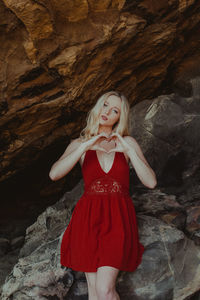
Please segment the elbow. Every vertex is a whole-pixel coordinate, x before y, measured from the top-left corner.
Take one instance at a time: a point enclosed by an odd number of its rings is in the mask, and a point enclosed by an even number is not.
[[[154,189],[157,185],[157,180],[155,172],[152,170],[153,171],[153,175],[148,185],[148,186],[150,189]]]
[[[149,185],[147,186],[151,189],[154,189],[157,185],[157,180],[155,180]]]
[[[60,178],[57,178],[55,173],[52,169],[49,173],[49,177],[52,181],[56,181]]]

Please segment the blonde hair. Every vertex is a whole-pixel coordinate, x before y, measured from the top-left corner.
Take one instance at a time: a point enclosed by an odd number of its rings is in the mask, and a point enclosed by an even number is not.
[[[129,135],[129,114],[130,108],[129,103],[127,99],[123,94],[116,91],[110,91],[103,94],[103,95],[99,97],[96,103],[88,113],[87,116],[86,121],[87,119],[87,124],[85,128],[81,131],[80,136],[81,141],[85,141],[98,134],[99,124],[99,114],[100,110],[103,106],[105,101],[109,96],[114,95],[120,98],[121,100],[121,110],[120,117],[118,121],[113,127],[112,131],[117,133],[121,135],[121,136],[125,135]]]

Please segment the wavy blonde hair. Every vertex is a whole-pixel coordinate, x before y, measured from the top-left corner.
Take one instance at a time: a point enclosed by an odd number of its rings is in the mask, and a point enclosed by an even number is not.
[[[120,136],[129,135],[129,118],[130,106],[128,101],[124,94],[120,93],[116,91],[110,91],[103,94],[103,95],[99,97],[96,103],[88,113],[87,116],[86,121],[87,119],[87,124],[85,128],[81,131],[80,136],[81,141],[85,141],[89,139],[98,134],[99,124],[99,114],[100,110],[103,106],[105,101],[107,100],[109,96],[114,95],[120,98],[121,100],[121,111],[119,120],[116,123],[113,127],[112,131],[122,135]]]

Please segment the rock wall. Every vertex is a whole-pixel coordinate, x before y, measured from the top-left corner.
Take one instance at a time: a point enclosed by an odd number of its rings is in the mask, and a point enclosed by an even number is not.
[[[130,126],[132,135],[136,137],[141,146],[148,155],[148,161],[158,175],[162,174],[161,184],[150,190],[141,184],[132,166],[130,170],[130,193],[138,216],[140,238],[145,247],[145,251],[142,263],[134,273],[120,272],[117,281],[117,288],[122,300],[136,299],[141,300],[147,299],[158,300],[198,300],[200,281],[200,189],[199,185],[200,175],[199,141],[200,123],[199,112],[199,97],[187,98],[173,94],[160,96],[152,101],[143,101],[134,106],[131,110]],[[25,236],[19,235],[12,239],[0,239],[0,250],[4,255],[0,261],[1,268],[5,273],[0,279],[0,283],[5,282],[2,287],[2,300],[17,299],[59,299],[87,299],[87,284],[83,272],[75,272],[68,268],[60,267],[60,244],[63,232],[68,224],[76,204],[83,192],[83,179],[73,190],[65,193],[57,203],[48,207],[26,231]]]
[[[51,203],[41,201],[41,195],[47,195],[52,198],[66,187],[67,178],[51,185],[47,179],[50,166],[68,143],[70,138],[76,137],[85,124],[86,114],[102,93],[112,89],[119,90],[127,96],[132,108],[131,133],[139,142],[146,156],[159,178],[159,188],[153,193],[145,193],[132,169],[133,184],[131,188],[134,202],[139,214],[141,237],[148,249],[143,264],[133,278],[123,274],[119,277],[118,288],[125,299],[159,299],[164,291],[164,299],[187,299],[199,290],[199,250],[200,236],[199,213],[199,149],[200,45],[200,2],[195,0],[187,1],[175,0],[167,1],[83,0],[70,1],[40,0],[2,0],[0,4],[0,135],[0,172],[1,190],[7,183],[8,191],[20,184],[22,193],[27,182],[24,178],[29,178],[30,185],[23,201],[20,196],[13,193],[11,203],[4,194],[0,214],[5,216],[4,207],[11,212],[9,223],[9,236],[5,235],[2,226],[0,232],[0,265],[3,272],[0,276],[0,282],[11,271],[3,288],[2,297],[17,299],[62,297],[67,294],[68,299],[73,299],[74,293],[84,297],[88,293],[81,273],[73,275],[72,271],[61,269],[58,263],[59,238],[71,213],[70,203],[76,199],[73,193],[45,211],[32,226],[28,227],[26,237],[22,231],[31,224],[31,215],[35,217]],[[146,283],[141,286],[140,279],[144,272],[158,269],[160,258],[163,262],[162,267],[163,277],[147,278]],[[79,181],[80,169],[70,174],[70,184]],[[146,224],[155,232],[150,241],[145,235]],[[34,194],[31,206],[29,203],[32,193],[30,188],[39,190],[39,196]],[[17,213],[21,213],[22,225],[17,219],[11,224]],[[154,250],[159,248],[159,256],[153,261]],[[134,278],[137,288],[131,291],[131,283]],[[16,208],[14,201],[20,202],[20,211]],[[40,184],[45,176],[46,181],[41,189]],[[50,260],[52,264],[51,269],[45,266]],[[154,267],[147,264],[150,258]],[[22,214],[26,211],[26,221]],[[45,279],[40,285],[41,276]],[[34,175],[36,183],[32,184]],[[177,250],[180,256],[176,257]],[[162,229],[166,234],[162,235]],[[38,227],[41,231],[39,236]]]
[[[99,95],[108,90],[117,89],[125,93],[132,105],[143,100],[167,92],[174,88],[176,82],[180,84],[180,79],[190,71],[190,78],[199,68],[199,38],[200,6],[199,1],[146,1],[108,0],[104,1],[84,0],[68,1],[40,0],[36,2],[31,0],[3,0],[0,4],[0,41],[2,46],[0,50],[0,85],[1,89],[0,100],[0,137],[1,141],[0,154],[1,163],[0,180],[2,181],[28,166],[41,155],[42,151],[46,149],[61,138],[74,137],[78,135],[84,124],[87,111],[94,103]]]

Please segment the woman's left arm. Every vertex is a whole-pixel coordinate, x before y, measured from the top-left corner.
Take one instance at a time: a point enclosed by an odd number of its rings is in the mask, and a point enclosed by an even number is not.
[[[157,184],[156,176],[155,173],[145,158],[139,145],[135,139],[131,136],[126,136],[122,137],[120,134],[116,133],[112,133],[110,137],[114,137],[118,139],[115,140],[116,144],[116,148],[113,149],[108,152],[110,152],[117,151],[122,152],[127,154],[139,178],[144,185],[148,187],[153,189]]]
[[[133,137],[129,136],[125,136],[123,139],[128,143],[127,147],[125,147],[125,151],[127,155],[128,155],[133,166],[138,176],[143,184],[148,187],[154,189],[157,183],[157,182],[155,173],[145,158],[139,145],[135,139]]]

